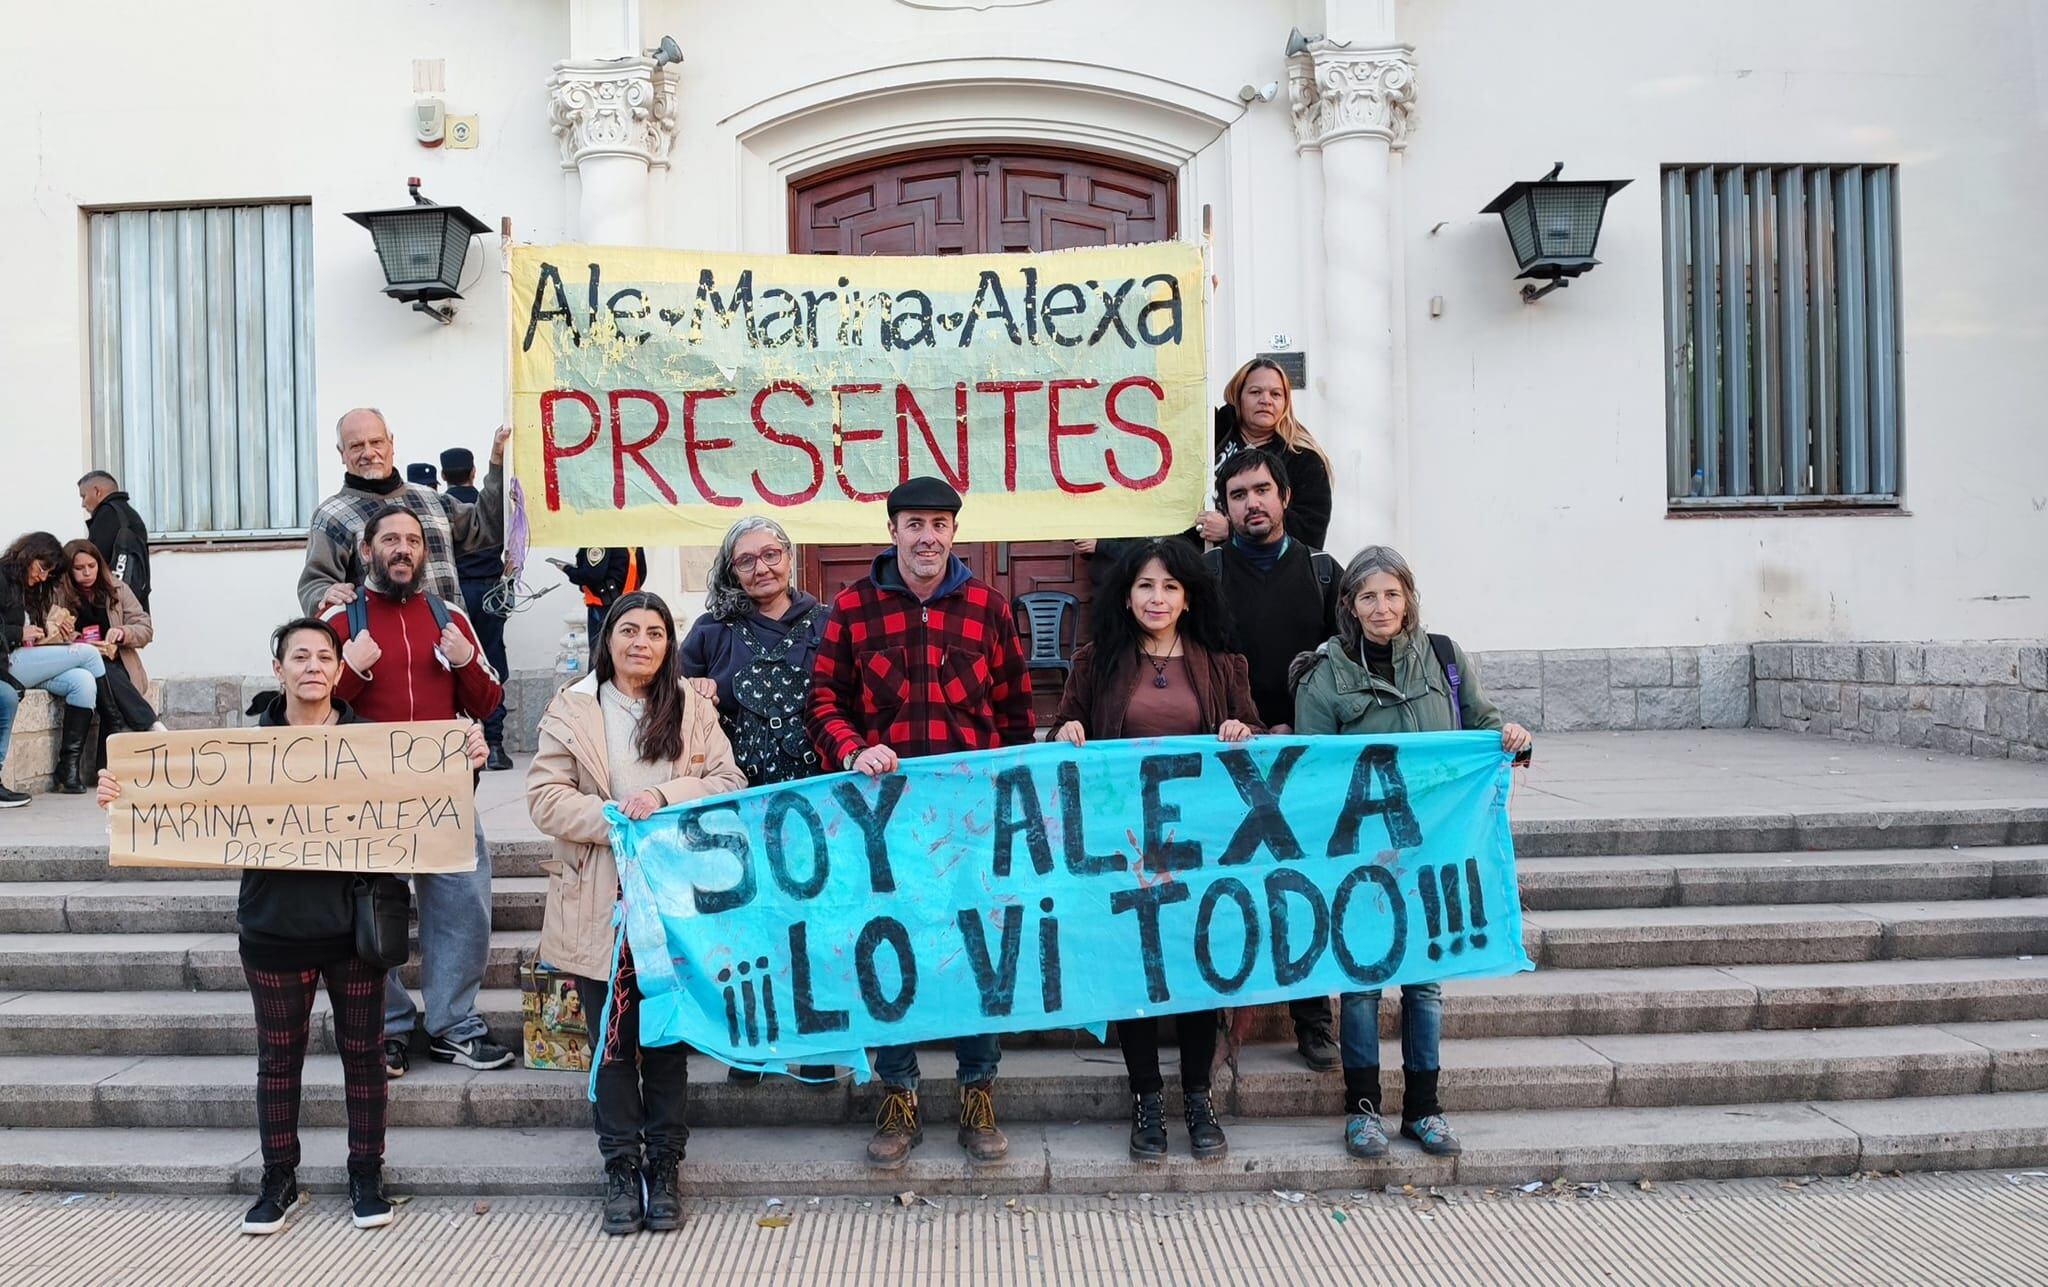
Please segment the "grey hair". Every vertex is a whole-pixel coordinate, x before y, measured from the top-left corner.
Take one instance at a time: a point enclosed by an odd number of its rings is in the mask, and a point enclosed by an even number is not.
[[[365,406],[348,409],[336,421],[335,430],[337,441],[341,438],[343,424],[350,416],[358,414],[369,414],[375,416],[388,435],[389,431],[388,421],[379,408]]]
[[[793,571],[795,548],[783,527],[771,518],[754,515],[742,518],[733,524],[721,542],[710,564],[707,589],[707,611],[715,620],[730,621],[748,615],[754,610],[754,602],[741,585],[733,566],[736,546],[740,539],[754,532],[765,531],[771,533],[790,557]]]
[[[1373,574],[1383,572],[1394,576],[1400,583],[1407,602],[1400,630],[1405,634],[1417,628],[1421,620],[1421,605],[1411,567],[1400,553],[1389,546],[1373,545],[1363,549],[1346,565],[1339,582],[1337,622],[1340,637],[1347,652],[1354,657],[1360,656],[1363,628],[1351,606],[1360,587]]]

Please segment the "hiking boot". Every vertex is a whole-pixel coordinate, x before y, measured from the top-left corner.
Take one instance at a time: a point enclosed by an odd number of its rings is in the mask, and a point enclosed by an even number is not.
[[[993,1079],[963,1086],[958,1141],[973,1162],[994,1162],[1006,1157],[1008,1145],[1006,1136],[996,1125],[992,1094]]]
[[[909,1153],[922,1142],[922,1131],[916,1090],[888,1085],[878,1112],[877,1127],[867,1146],[867,1163],[878,1169],[893,1170],[901,1167],[907,1160]]]
[[[409,1069],[410,1042],[399,1038],[387,1038],[384,1042],[384,1065],[388,1080],[402,1078]]]
[[[0,786],[0,809],[18,808],[27,806],[32,799],[29,795]]]
[[[245,1214],[240,1229],[244,1234],[269,1235],[281,1230],[298,1204],[299,1194],[295,1177],[295,1167],[278,1163],[264,1165],[258,1198]]]
[[[83,776],[83,764],[86,738],[94,715],[94,709],[66,704],[63,708],[59,747],[52,790],[60,794],[83,794],[87,789]]]
[[[1344,1135],[1346,1150],[1353,1158],[1374,1159],[1385,1157],[1389,1150],[1389,1141],[1377,1112],[1370,1103],[1357,1103],[1355,1112],[1347,1118]]]
[[[679,1189],[680,1154],[654,1153],[648,1155],[643,1173],[646,1190],[645,1209],[645,1227],[651,1231],[668,1231],[679,1227],[683,1219]]]
[[[1213,1160],[1223,1158],[1227,1153],[1227,1140],[1218,1120],[1210,1094],[1206,1091],[1186,1091],[1185,1096],[1184,1115],[1189,1135],[1191,1153],[1198,1160]]]
[[[1336,1070],[1342,1066],[1341,1056],[1328,1024],[1319,1024],[1305,1024],[1297,1026],[1297,1049],[1310,1068],[1318,1072]]]
[[[511,1064],[516,1056],[512,1051],[491,1041],[485,1035],[462,1040],[438,1037],[430,1041],[429,1054],[431,1059],[441,1062],[448,1062],[478,1070],[494,1070]]]
[[[1442,1114],[1433,1114],[1414,1121],[1404,1120],[1399,1131],[1402,1135],[1416,1141],[1425,1153],[1439,1156],[1460,1154],[1463,1147]]]
[[[1129,1151],[1132,1160],[1143,1163],[1161,1164],[1167,1156],[1168,1147],[1163,1115],[1163,1098],[1160,1092],[1134,1093]]]
[[[485,766],[486,771],[500,771],[511,770],[515,765],[502,743],[490,745]]]
[[[359,1229],[369,1229],[391,1224],[393,1217],[392,1205],[383,1193],[381,1178],[381,1159],[362,1162],[351,1160],[348,1165],[349,1198],[352,1211],[352,1224]]]
[[[606,1186],[602,1218],[602,1231],[608,1235],[626,1235],[639,1232],[643,1227],[645,1216],[640,1168],[632,1158],[613,1158],[606,1163]]]

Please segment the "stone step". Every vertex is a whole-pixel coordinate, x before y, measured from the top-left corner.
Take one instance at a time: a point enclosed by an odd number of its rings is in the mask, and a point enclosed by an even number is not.
[[[143,882],[237,881],[240,869],[204,869],[180,867],[110,867],[103,829],[97,843],[11,843],[0,835],[0,889],[17,882],[67,882],[90,881]],[[494,878],[541,878],[541,862],[550,855],[548,843],[537,839],[490,840]]]
[[[1925,902],[1633,908],[1538,912],[1525,917],[1525,944],[1538,966],[1577,969],[1657,966],[1775,964],[2031,954],[2048,951],[2048,896]]]
[[[1016,1123],[1005,1162],[975,1167],[936,1129],[898,1172],[876,1173],[861,1163],[866,1124],[702,1129],[693,1134],[681,1179],[695,1196],[866,1194],[882,1198],[908,1191],[935,1199],[1040,1193],[1344,1190],[1386,1185],[1516,1184],[1567,1176],[1579,1181],[1666,1180],[2039,1165],[2048,1159],[2048,1093],[2021,1093],[1896,1100],[1462,1113],[1454,1120],[1465,1147],[1457,1158],[1431,1158],[1399,1139],[1386,1159],[1363,1163],[1345,1154],[1336,1116],[1225,1120],[1231,1149],[1228,1159],[1201,1164],[1185,1156],[1185,1136],[1170,1125],[1171,1157],[1161,1166],[1129,1162],[1121,1123]],[[0,1185],[21,1189],[209,1193],[254,1191],[262,1170],[255,1132],[246,1126],[230,1128],[11,1128],[0,1132]],[[386,1181],[398,1193],[595,1195],[601,1178],[594,1138],[587,1128],[400,1127],[387,1140]],[[345,1131],[316,1127],[302,1130],[301,1184],[324,1193],[344,1188]]]
[[[133,883],[119,881],[31,882],[0,884],[0,934],[84,933],[89,934],[233,934],[236,929],[238,882],[211,879]],[[548,882],[544,877],[493,877],[492,924],[498,930],[540,930]]]
[[[1518,880],[1524,908],[1532,911],[1717,905],[1927,901],[2048,895],[2048,845],[1999,848],[1686,855],[1536,858],[1518,862]]]
[[[1941,1026],[1605,1037],[1445,1040],[1442,1097],[1457,1112],[1751,1103],[1820,1098],[1839,1100],[2048,1090],[2048,1021]],[[255,1059],[246,1055],[156,1056],[0,1056],[0,1127],[238,1127],[253,1121]],[[585,1074],[520,1068],[480,1072],[420,1059],[390,1090],[393,1127],[580,1127],[589,1121]],[[1114,1050],[1025,1048],[1005,1052],[998,1101],[1006,1121],[1122,1121],[1130,1110],[1124,1066]],[[871,1121],[880,1100],[878,1084],[805,1084],[781,1077],[748,1087],[728,1082],[722,1064],[693,1056],[690,1123],[718,1127]],[[1310,1072],[1287,1046],[1248,1045],[1214,1079],[1218,1103],[1245,1119],[1338,1113],[1344,1095],[1340,1074]],[[301,1122],[310,1126],[346,1126],[339,1061],[323,1053],[308,1059]],[[958,1101],[946,1050],[924,1051],[926,1099],[940,1117]],[[1402,1080],[1396,1059],[1385,1073],[1385,1104],[1398,1109]],[[1168,1048],[1169,1114],[1179,1113],[1176,1055]]]
[[[89,934],[51,933],[47,934],[0,934],[0,992],[53,990],[75,992],[110,991],[247,990],[234,933]],[[536,957],[538,930],[496,931],[491,934],[483,987],[516,989],[518,966]],[[417,946],[401,973],[408,986],[417,986],[418,954]]]

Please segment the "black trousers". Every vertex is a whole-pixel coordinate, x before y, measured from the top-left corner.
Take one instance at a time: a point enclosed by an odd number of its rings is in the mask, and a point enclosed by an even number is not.
[[[504,643],[506,616],[486,612],[483,603],[486,593],[498,583],[495,579],[464,579],[459,583],[466,610],[486,658],[503,683],[509,685],[509,672]],[[506,712],[502,698],[500,704],[483,722],[487,742],[494,746],[502,744]]]
[[[1183,1092],[1208,1092],[1218,1039],[1220,1016],[1217,1010],[1209,1009],[1173,1015],[1180,1054],[1180,1078]],[[1168,1020],[1157,1017],[1117,1020],[1118,1037],[1128,1074],[1130,1088],[1133,1094],[1159,1093],[1164,1087],[1160,1066],[1160,1027]]]
[[[642,1048],[638,1034],[641,996],[631,982],[629,962],[622,959],[621,966],[630,999],[620,1014],[612,1015],[604,1033],[593,1035],[593,1058],[597,1063],[593,1124],[604,1161],[626,1158],[640,1164],[644,1152],[649,1161],[662,1154],[684,1157],[689,1131],[685,1120],[688,1080],[688,1047],[682,1044]],[[604,981],[574,975],[588,1023],[596,1024],[604,1014],[609,988]]]
[[[157,721],[158,715],[135,685],[126,668],[117,659],[107,661],[104,676],[100,682],[101,690],[106,702],[107,711],[118,716],[125,728],[111,731],[148,731]]]
[[[1296,998],[1289,1002],[1288,1007],[1297,1036],[1301,1035],[1305,1029],[1316,1029],[1328,1035],[1331,1029],[1330,1003],[1327,997]]]

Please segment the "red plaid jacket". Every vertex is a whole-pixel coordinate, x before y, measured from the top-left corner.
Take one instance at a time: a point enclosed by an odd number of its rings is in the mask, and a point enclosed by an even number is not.
[[[885,744],[906,757],[1031,744],[1034,731],[1030,678],[1008,601],[955,559],[951,573],[931,600],[921,604],[897,575],[893,551],[877,557],[869,576],[845,588],[833,601],[816,658],[806,720],[808,733],[830,771],[844,769],[847,758],[865,746]]]

